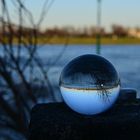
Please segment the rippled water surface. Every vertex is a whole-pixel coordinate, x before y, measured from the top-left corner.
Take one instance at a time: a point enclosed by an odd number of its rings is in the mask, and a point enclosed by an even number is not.
[[[120,76],[121,80],[122,87],[129,88],[127,87],[134,88],[138,91],[138,95],[140,95],[140,72],[139,74],[140,68],[140,45],[103,45],[101,51],[101,55],[106,58],[114,65],[118,72]],[[95,46],[91,45],[69,45],[68,47],[64,48],[64,46],[60,45],[56,45],[50,46],[46,45],[46,46],[39,49],[39,53],[42,58],[44,59],[44,63],[46,66],[47,67],[48,65],[52,66],[48,73],[51,80],[54,84],[54,85],[58,85],[58,81],[62,68],[72,59],[80,55],[85,54],[94,54],[96,53],[96,49]],[[63,52],[63,53],[61,56],[60,53]],[[54,62],[55,60],[55,64]]]
[[[140,45],[103,45],[101,49],[101,55],[106,58],[114,65],[118,72],[120,76],[122,87],[128,88],[128,87],[136,89],[140,98],[140,50]],[[66,47],[62,45],[46,45],[42,47],[39,47],[38,52],[38,54],[43,61],[43,65],[46,67],[46,71],[48,68],[48,75],[54,87],[56,94],[59,92],[58,87],[59,78],[61,71],[66,64],[71,60],[74,58],[83,54],[95,54],[96,52],[96,47],[93,45],[70,45]],[[22,53],[23,59],[27,57],[27,51],[23,49]],[[0,51],[1,55],[2,51]]]

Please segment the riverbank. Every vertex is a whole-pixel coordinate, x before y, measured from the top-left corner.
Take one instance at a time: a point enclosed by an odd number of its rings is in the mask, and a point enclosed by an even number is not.
[[[32,41],[35,42],[37,41],[37,44],[44,45],[48,44],[61,45],[67,44],[72,45],[92,45],[96,44],[96,37],[68,37],[70,36],[62,37],[57,37],[59,36],[52,37],[42,36],[38,36],[37,40],[35,41],[33,38]],[[140,38],[124,37],[118,38],[106,37],[102,37],[101,40],[101,44],[104,45],[140,45]],[[13,44],[18,44],[18,38],[13,38]],[[29,37],[28,39],[26,38],[22,38],[22,41],[28,44]],[[9,44],[8,43],[8,38],[5,38],[5,43]]]
[[[41,44],[96,44],[96,38],[86,37],[49,37],[51,38],[45,37],[39,37],[38,39],[38,43]],[[123,38],[108,38],[110,37],[106,38],[104,37],[102,38],[101,39],[101,43],[104,45],[114,45],[123,44],[121,45],[130,44],[128,45],[133,44],[140,44],[140,39],[138,38],[127,38],[129,37]]]

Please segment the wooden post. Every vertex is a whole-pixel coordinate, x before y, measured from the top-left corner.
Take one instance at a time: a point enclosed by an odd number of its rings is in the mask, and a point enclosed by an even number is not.
[[[99,54],[101,53],[101,0],[97,0],[97,26],[96,39],[96,53]]]

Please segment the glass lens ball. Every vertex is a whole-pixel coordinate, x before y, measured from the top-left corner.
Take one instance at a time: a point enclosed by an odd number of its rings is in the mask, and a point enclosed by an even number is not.
[[[61,74],[59,83],[62,96],[66,104],[73,110],[79,113],[87,115],[92,115],[100,113],[105,111],[111,107],[115,102],[118,97],[120,89],[120,80],[117,72],[113,65],[106,59],[102,57],[101,56],[88,54],[89,55],[83,55],[76,58],[69,62],[63,69]]]

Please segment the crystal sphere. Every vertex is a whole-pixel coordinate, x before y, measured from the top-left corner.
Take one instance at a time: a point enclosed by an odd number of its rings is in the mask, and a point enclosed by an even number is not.
[[[59,83],[62,96],[66,104],[73,110],[79,113],[87,115],[92,115],[100,113],[105,111],[111,107],[115,102],[118,97],[120,89],[120,80],[117,72],[113,65],[106,59],[100,56],[96,55],[86,54],[88,55],[83,55],[76,58],[69,62],[64,68],[60,76],[60,80]]]

